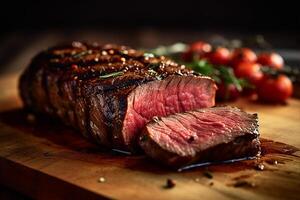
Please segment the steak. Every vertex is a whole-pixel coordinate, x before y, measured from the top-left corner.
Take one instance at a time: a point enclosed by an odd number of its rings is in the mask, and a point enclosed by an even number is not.
[[[139,143],[146,154],[151,157],[167,165],[174,167],[180,167],[198,162],[221,161],[255,156],[260,153],[260,147],[257,115],[248,114],[236,108],[228,107],[219,107],[207,108],[171,115],[167,117],[154,117],[145,127],[139,139]]]
[[[216,86],[213,80],[197,73],[162,56],[158,57],[128,47],[108,44],[103,46],[96,43],[88,43],[74,42],[70,44],[57,46],[44,51],[37,55],[21,76],[19,84],[21,98],[26,108],[38,113],[46,113],[58,118],[68,125],[80,131],[83,135],[104,146],[133,152],[137,150],[138,137],[145,124],[155,116],[165,116],[176,113],[202,108],[214,106]]]

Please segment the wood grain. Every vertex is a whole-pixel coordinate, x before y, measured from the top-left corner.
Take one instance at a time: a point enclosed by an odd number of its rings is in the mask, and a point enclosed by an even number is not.
[[[123,199],[300,199],[300,153],[296,152],[294,156],[282,155],[276,155],[281,162],[277,165],[266,165],[267,170],[258,171],[245,165],[233,164],[208,167],[214,176],[211,180],[202,174],[206,169],[196,169],[180,173],[169,170],[142,156],[124,156],[104,150],[82,138],[79,134],[63,126],[59,123],[47,118],[38,123],[26,120],[27,114],[20,109],[21,103],[17,95],[16,85],[17,74],[0,78],[0,183],[34,198],[43,199],[98,199],[102,198]],[[286,143],[300,148],[300,100],[291,99],[286,106],[274,106],[258,104],[244,99],[233,104],[250,112],[257,112],[260,120],[260,131],[262,137]],[[249,182],[254,183],[256,187],[233,187],[233,184],[242,176]],[[177,183],[173,189],[165,189],[164,186],[167,178],[172,178]],[[106,178],[104,183],[99,182],[100,177]]]

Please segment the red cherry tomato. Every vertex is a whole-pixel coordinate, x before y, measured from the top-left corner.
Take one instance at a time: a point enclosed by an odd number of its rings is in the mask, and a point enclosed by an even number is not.
[[[231,60],[231,66],[235,68],[240,62],[256,62],[257,58],[255,52],[248,48],[241,48],[239,49],[235,49],[233,52]]]
[[[210,44],[203,41],[199,41],[192,43],[190,46],[190,50],[194,52],[202,52],[206,53],[211,51],[212,48]]]
[[[234,84],[224,85],[226,84],[222,83],[218,85],[218,88],[216,96],[217,96],[217,100],[222,101],[233,101],[237,99],[240,95],[240,93]]]
[[[257,62],[265,66],[268,66],[277,69],[282,69],[284,65],[284,61],[282,57],[278,54],[276,53],[263,53],[259,55],[258,58]]]
[[[293,86],[291,81],[287,76],[283,75],[276,76],[278,77],[265,76],[261,82],[259,87],[257,89],[258,96],[259,100],[264,101],[262,102],[277,103],[284,103],[292,94],[293,90]]]
[[[212,48],[210,44],[202,41],[198,41],[193,43],[188,47],[187,51],[182,54],[182,58],[183,60],[189,62],[187,61],[192,61],[194,59],[194,55],[196,58],[200,58],[205,54],[211,51]]]
[[[262,73],[260,64],[248,62],[240,62],[236,67],[234,73],[235,71],[235,75],[240,78],[244,78],[254,85],[258,85],[261,80],[263,77],[263,73]]]
[[[227,65],[229,63],[231,55],[229,50],[227,48],[221,47],[219,47],[213,51],[209,53],[208,53],[207,57],[210,63],[214,64],[215,65]]]

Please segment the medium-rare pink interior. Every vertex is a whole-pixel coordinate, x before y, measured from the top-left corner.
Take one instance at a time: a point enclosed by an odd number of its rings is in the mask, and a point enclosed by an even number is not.
[[[212,84],[212,79],[193,76],[172,76],[160,81],[155,81],[139,86],[134,90],[131,93],[128,97],[127,106],[127,111],[124,120],[122,131],[125,143],[128,144],[138,136],[141,130],[149,120],[156,116],[167,116],[171,114],[187,111],[200,108],[212,107],[215,103],[214,99],[216,88],[215,84]]]
[[[257,135],[257,125],[253,115],[242,112],[235,108],[233,109],[228,109],[228,107],[218,107],[216,108],[203,109],[196,111],[192,111],[184,113],[180,113],[163,118],[146,127],[150,137],[155,143],[159,144],[161,148],[184,157],[189,156],[193,157],[199,152],[218,145],[222,143],[228,143],[241,136],[248,134]]]

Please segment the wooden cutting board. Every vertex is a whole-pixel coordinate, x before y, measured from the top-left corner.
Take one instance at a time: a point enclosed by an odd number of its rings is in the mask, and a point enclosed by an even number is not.
[[[124,156],[105,151],[88,142],[77,133],[49,119],[37,123],[37,118],[35,122],[20,109],[21,103],[17,95],[16,84],[18,74],[0,78],[0,183],[34,198],[47,199],[99,199],[103,198],[122,199],[263,199],[300,199],[300,151],[290,155],[276,155],[279,162],[276,166],[264,162],[265,170],[259,171],[250,165],[239,163],[213,166],[182,172],[178,172],[166,169],[142,156]],[[278,106],[262,105],[243,99],[233,104],[251,112],[257,112],[259,116],[261,137],[270,139],[288,144],[300,148],[300,100],[291,99],[286,106]],[[170,190],[163,187],[169,177],[176,182],[176,186]]]

